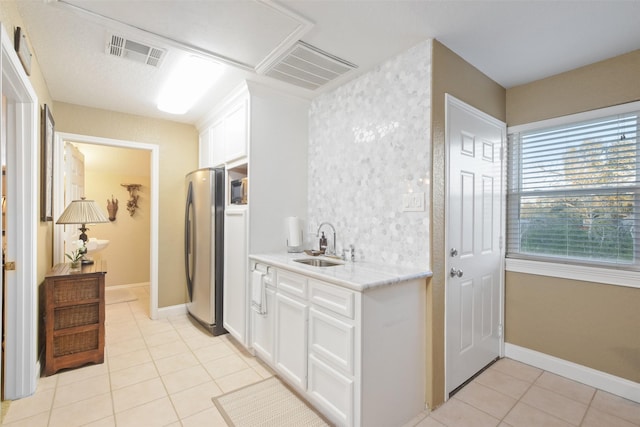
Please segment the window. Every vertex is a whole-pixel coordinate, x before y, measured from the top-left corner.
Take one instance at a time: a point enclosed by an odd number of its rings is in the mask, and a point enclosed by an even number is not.
[[[637,140],[639,116],[638,112],[630,112],[557,125],[515,127],[509,137],[507,211],[507,257],[601,265],[638,270],[640,266],[640,166],[638,160],[639,149]]]

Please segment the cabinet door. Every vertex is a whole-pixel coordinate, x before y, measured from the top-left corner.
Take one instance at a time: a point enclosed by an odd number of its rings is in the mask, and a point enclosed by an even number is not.
[[[220,120],[220,121],[214,124],[211,129],[211,165],[209,166],[215,167],[224,164],[225,160],[225,124],[224,120]]]
[[[245,99],[236,104],[226,117],[224,132],[225,135],[224,142],[225,161],[228,162],[247,156],[248,130],[248,100]]]
[[[212,161],[212,146],[211,142],[212,128],[207,128],[200,133],[199,138],[199,167],[202,168],[209,167],[213,166]]]
[[[242,344],[246,345],[247,288],[247,265],[248,261],[247,246],[247,232],[246,209],[226,209],[225,214],[225,225],[224,248],[225,252],[224,261],[223,321],[225,329]]]
[[[303,390],[306,389],[307,351],[307,308],[306,304],[289,297],[278,292],[276,295],[276,332],[275,336],[276,346],[275,356],[276,360],[276,366],[280,371],[284,375],[291,381]]]
[[[275,291],[268,287],[266,290],[266,302],[265,300],[266,312],[264,315],[251,310],[251,314],[252,347],[261,358],[270,364],[274,363],[273,351],[274,345],[273,334],[274,336],[274,323],[275,315],[274,311],[275,295]]]
[[[350,323],[340,320],[334,316],[330,316],[311,307],[309,314],[309,328],[310,332],[309,341],[309,347],[310,351],[343,370],[346,373],[354,375],[354,347],[355,327]]]
[[[331,420],[335,422],[338,426],[353,426],[354,402],[354,380],[350,377],[345,376],[310,354],[309,361],[309,371],[308,392],[314,401],[324,409],[323,413],[327,414]]]

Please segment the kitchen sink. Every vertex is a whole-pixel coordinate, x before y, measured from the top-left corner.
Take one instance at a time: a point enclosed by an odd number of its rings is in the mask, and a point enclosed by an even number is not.
[[[308,258],[304,258],[306,259],[299,259],[293,260],[296,262],[317,267],[327,267],[334,266],[343,265],[343,263],[335,261],[325,260],[327,259]]]

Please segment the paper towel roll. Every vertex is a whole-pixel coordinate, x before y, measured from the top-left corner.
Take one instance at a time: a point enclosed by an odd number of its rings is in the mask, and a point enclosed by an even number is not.
[[[296,217],[286,217],[287,241],[287,246],[292,247],[298,247],[302,245],[302,222],[300,218]]]

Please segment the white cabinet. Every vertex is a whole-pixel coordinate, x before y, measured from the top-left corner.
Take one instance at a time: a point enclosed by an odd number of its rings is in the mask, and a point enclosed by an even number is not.
[[[329,417],[338,425],[343,426],[352,426],[354,413],[354,385],[355,381],[353,376],[347,376],[323,362],[312,353],[309,356],[309,367],[308,392],[315,403],[321,407],[323,413],[330,413]]]
[[[307,280],[305,276],[283,270],[276,270],[277,282],[275,300],[275,365],[281,373],[302,390],[306,389],[307,365],[307,337],[308,329],[307,325],[308,307],[306,296],[307,292]]]
[[[252,271],[259,270],[263,275],[265,290],[262,313],[258,313],[252,305],[250,313],[251,347],[261,359],[270,364],[274,364],[274,339],[275,317],[275,296],[276,290],[275,273],[274,269],[252,263]],[[251,286],[256,284],[252,279]]]
[[[275,299],[275,307],[267,313],[267,320],[252,312],[254,351],[333,423],[338,426],[386,427],[405,424],[425,409],[425,322],[426,284],[424,279],[414,279],[369,289],[361,292],[288,269],[270,265],[269,270],[276,274],[276,286],[271,297]],[[274,343],[273,358],[264,358],[264,349],[267,335]],[[269,256],[256,256],[253,261],[264,265]],[[267,326],[269,316],[273,317],[273,326]],[[266,334],[264,330],[273,331],[273,335]]]
[[[199,148],[199,167],[216,167],[230,162],[239,161],[246,158],[248,153],[248,133],[249,117],[248,98],[242,95],[240,99],[236,99],[231,105],[212,122],[212,124],[205,127],[200,131]]]
[[[224,164],[224,136],[225,124],[222,120],[209,127],[208,127],[201,131],[199,137],[199,167],[201,168],[218,166]]]
[[[281,250],[286,247],[284,221],[287,216],[307,217],[307,201],[308,101],[250,82],[245,82],[220,103],[198,126],[203,141],[208,139],[210,151],[201,150],[201,156],[209,156],[200,160],[202,167],[212,167],[224,164],[227,172],[226,198],[228,211],[235,211],[239,206],[230,204],[229,185],[232,180],[248,178],[248,194],[244,222],[244,248],[236,241],[241,232],[239,222],[231,226],[237,229],[233,233],[225,232],[225,246],[232,249],[225,252],[225,294],[228,288],[233,295],[224,297],[223,316],[232,329],[226,328],[243,346],[249,347],[254,339],[247,332],[250,328],[250,297],[248,277],[248,252],[264,252]],[[208,131],[209,137],[203,136]]]
[[[237,104],[233,106],[224,121],[224,134],[225,138],[224,153],[224,158],[227,163],[247,156],[248,138],[248,98],[242,98]]]
[[[275,339],[275,364],[278,370],[294,384],[304,391],[306,387],[307,355],[306,347],[307,339],[307,309],[306,302],[297,300],[277,291],[275,314],[276,318]]]
[[[246,283],[248,270],[248,261],[246,257],[247,245],[247,210],[241,207],[233,209],[226,209],[225,214],[224,264],[223,303],[223,325],[230,334],[240,342],[245,342],[247,332],[245,319],[247,307],[246,301],[247,297]]]
[[[211,137],[210,142],[211,149],[210,160],[210,166],[218,166],[224,164],[224,158],[225,140],[224,135],[225,127],[225,123],[222,119],[211,127],[210,132]]]
[[[349,322],[332,315],[323,313],[316,308],[312,306],[309,316],[309,325],[310,335],[309,350],[320,358],[326,361],[347,374],[354,375],[354,342],[355,332],[353,322]]]
[[[213,164],[212,155],[211,133],[211,129],[208,128],[200,132],[199,137],[199,168],[203,168]]]
[[[252,343],[251,347],[255,350],[262,360],[272,364],[274,361],[274,322],[275,318],[274,314],[275,306],[275,290],[268,286],[265,293],[265,299],[266,313],[262,314],[253,312],[251,322],[251,332]]]
[[[356,338],[355,313],[355,292],[350,290],[316,280],[310,280],[309,343],[309,365],[308,390],[314,402],[322,408],[323,412],[331,414],[330,418],[340,425],[349,426],[353,425],[356,374],[355,365]]]

